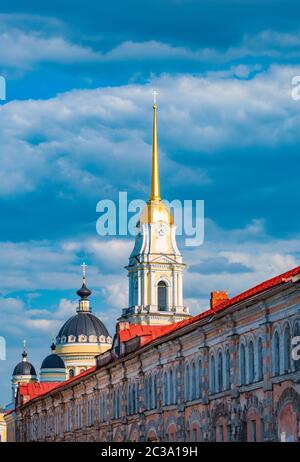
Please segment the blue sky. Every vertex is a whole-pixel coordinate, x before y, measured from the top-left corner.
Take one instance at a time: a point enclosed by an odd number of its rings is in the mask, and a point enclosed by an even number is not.
[[[83,259],[88,263],[88,281],[92,291],[93,311],[101,317],[113,335],[115,321],[127,301],[127,278],[124,270],[133,242],[123,237],[101,238],[96,234],[96,204],[101,199],[117,199],[119,191],[127,191],[129,199],[148,198],[151,148],[152,88],[159,90],[159,140],[163,197],[167,199],[205,199],[205,243],[198,248],[180,248],[189,267],[185,275],[184,292],[186,303],[194,314],[207,307],[210,290],[228,290],[232,296],[252,285],[299,264],[299,152],[300,102],[291,99],[292,77],[300,73],[300,4],[295,1],[208,1],[176,0],[111,2],[79,1],[25,2],[12,0],[0,6],[0,72],[7,80],[7,101],[0,103],[0,215],[0,262],[1,284],[0,334],[7,339],[8,360],[0,362],[0,404],[9,400],[11,370],[20,357],[23,338],[28,340],[29,355],[37,370],[48,351],[52,335],[76,309],[76,289],[80,286],[80,265]]]

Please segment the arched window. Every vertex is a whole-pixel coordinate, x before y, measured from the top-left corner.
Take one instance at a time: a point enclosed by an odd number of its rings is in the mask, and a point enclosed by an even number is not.
[[[216,391],[216,387],[215,364],[215,359],[213,355],[212,355],[210,359],[210,387],[211,393],[215,393]]]
[[[196,367],[194,361],[192,364],[191,373],[192,371],[191,382],[191,398],[192,400],[196,399],[196,384],[197,380],[196,373]]]
[[[121,415],[121,403],[120,405],[121,401],[120,394],[121,392],[119,388],[117,391],[117,417],[118,419]]]
[[[135,387],[135,412],[138,413],[140,409],[139,396],[139,382],[136,382]]]
[[[258,347],[257,353],[258,357],[257,357],[258,375],[258,380],[262,380],[263,378],[263,349],[262,340],[260,337],[258,340],[257,349]]]
[[[178,366],[176,366],[174,370],[174,403],[176,404],[178,400]]]
[[[254,346],[252,341],[249,342],[248,352],[249,358],[248,356],[249,364],[249,383],[253,383],[254,382],[255,374],[254,355]]]
[[[167,286],[165,282],[164,281],[160,281],[158,284],[157,294],[158,304],[158,309],[162,311],[166,310],[167,308]]]
[[[274,333],[273,340],[273,370],[274,376],[276,376],[280,374],[280,341],[278,332],[277,331]]]
[[[136,401],[136,395],[135,386],[133,383],[132,388],[132,411],[133,415],[135,413]]]
[[[152,408],[152,378],[153,377],[149,376],[147,378],[147,408],[150,409]]]
[[[244,385],[246,382],[246,362],[245,347],[243,343],[240,348],[240,381],[241,385]]]
[[[228,349],[226,350],[225,359],[225,381],[226,379],[225,387],[227,390],[231,388],[231,376],[230,357],[230,353]]]
[[[131,390],[131,386],[129,383],[128,388],[128,414],[130,415],[132,412],[132,406],[131,402],[132,404]]]
[[[201,359],[199,359],[198,366],[198,378],[199,387],[198,389],[199,391],[198,395],[200,399],[202,396],[202,363]]]
[[[164,382],[164,405],[167,405],[168,403],[168,378],[167,373],[165,370],[163,378]]]
[[[186,401],[189,401],[190,397],[190,373],[189,366],[190,365],[186,364],[185,371],[185,397]]]
[[[173,404],[174,402],[174,384],[173,375],[173,371],[174,370],[170,369],[169,374],[169,400],[170,404]]]
[[[218,355],[218,367],[217,371],[218,379],[218,390],[220,393],[223,389],[223,358],[221,350]]]
[[[69,372],[69,378],[70,378],[74,377],[75,373],[74,375],[74,369],[70,369]]]
[[[157,382],[158,378],[156,374],[153,374],[152,379],[152,409],[155,409],[157,406],[157,391],[158,387],[157,386]]]
[[[114,419],[116,415],[115,416],[116,412],[116,403],[115,394],[115,390],[113,391],[112,402],[113,403],[112,410],[112,418]]]
[[[294,326],[294,330],[293,337],[300,337],[300,322],[298,321],[297,321]],[[300,369],[300,359],[293,359],[293,362],[295,371],[299,371]],[[293,348],[295,348],[295,352],[297,353],[299,352],[298,347],[296,348],[297,345],[299,345],[299,341],[297,341],[297,344],[296,342],[294,346],[293,344]]]
[[[284,372],[287,373],[290,371],[291,365],[291,337],[290,328],[288,324],[285,328],[284,333]]]
[[[144,388],[144,394],[145,408],[148,409],[149,409],[149,381],[148,376],[145,377]]]

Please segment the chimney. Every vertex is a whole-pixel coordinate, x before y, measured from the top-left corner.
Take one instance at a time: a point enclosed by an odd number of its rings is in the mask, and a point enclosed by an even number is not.
[[[130,326],[129,322],[125,321],[121,321],[117,323],[117,332],[123,331],[124,330],[128,330]]]
[[[210,308],[213,309],[214,309],[221,303],[229,298],[228,296],[228,292],[226,291],[214,291],[212,292],[211,293],[210,304]]]

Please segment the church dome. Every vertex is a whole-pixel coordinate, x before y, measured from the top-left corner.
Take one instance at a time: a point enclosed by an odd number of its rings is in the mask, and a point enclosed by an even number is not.
[[[51,347],[52,353],[45,358],[42,363],[41,368],[42,369],[65,369],[65,364],[62,358],[58,355],[54,353],[55,349],[55,345],[53,343]]]
[[[100,337],[105,337],[105,341],[103,338],[103,343],[107,342],[108,337],[109,339],[109,334],[104,324],[95,316],[90,312],[79,312],[69,319],[61,328],[57,337],[57,343],[62,343],[77,342],[84,341],[83,338],[86,338],[85,342],[97,343],[97,342],[101,341]]]
[[[28,376],[36,376],[36,372],[34,367],[31,363],[27,361],[27,354],[25,350],[22,355],[23,359],[20,363],[18,363],[14,369],[13,374],[13,376],[23,376],[21,375]]]

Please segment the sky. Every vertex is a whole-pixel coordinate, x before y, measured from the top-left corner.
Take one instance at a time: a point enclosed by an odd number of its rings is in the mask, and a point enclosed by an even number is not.
[[[150,185],[152,102],[153,87],[158,91],[158,124],[162,197],[169,200],[205,200],[205,240],[200,247],[186,247],[179,237],[179,245],[188,267],[184,279],[184,299],[193,315],[208,308],[211,290],[227,290],[234,295],[264,280],[298,265],[300,260],[299,181],[299,154],[300,101],[292,99],[292,78],[300,74],[300,2],[268,0],[155,0],[143,2],[137,0],[101,2],[94,0],[11,1],[0,0],[0,75],[6,79],[7,99],[0,102],[0,215],[0,333],[7,343],[7,361],[0,361],[0,405],[10,401],[10,381],[12,370],[21,357],[23,339],[27,339],[29,358],[39,372],[42,359],[48,354],[52,336],[75,311],[77,303],[76,291],[81,285],[81,262],[86,261],[93,312],[101,318],[113,336],[116,320],[127,303],[127,278],[125,269],[134,239],[124,236],[99,236],[96,231],[98,201],[105,199],[117,200],[120,191],[127,191],[129,200],[148,198]]]

